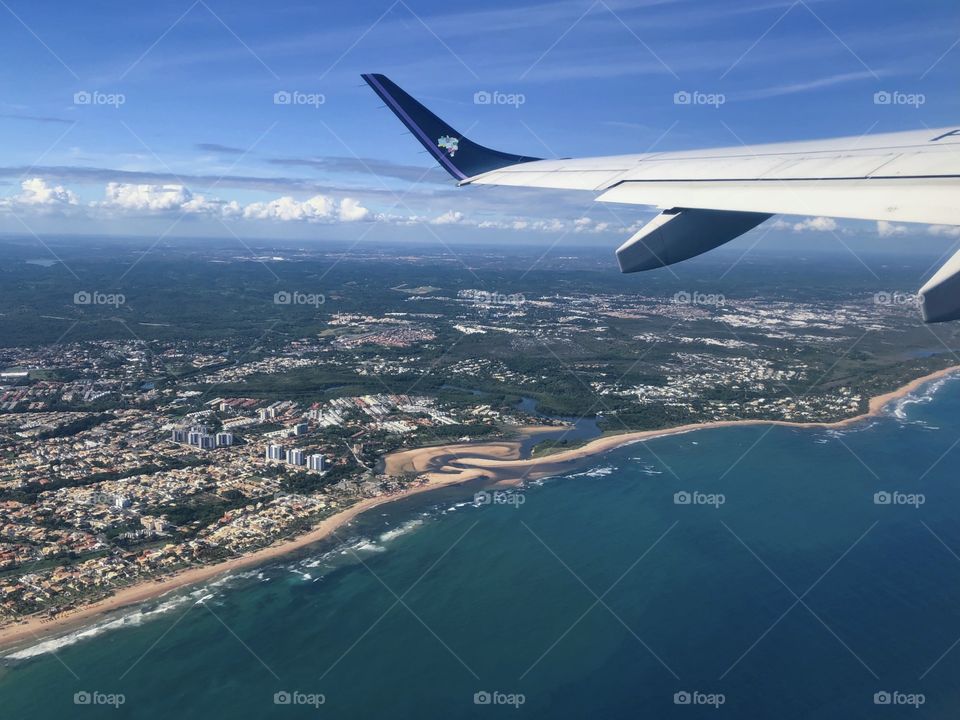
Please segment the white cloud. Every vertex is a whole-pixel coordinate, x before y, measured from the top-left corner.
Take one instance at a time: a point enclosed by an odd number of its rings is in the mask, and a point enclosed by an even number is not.
[[[78,198],[73,192],[59,185],[50,187],[43,178],[30,178],[19,183],[21,190],[18,194],[0,199],[0,210],[8,210],[20,212],[29,212],[46,215],[65,210],[72,210],[78,206]]]
[[[192,193],[185,186],[177,184],[160,185],[142,184],[132,184],[112,182],[105,187],[105,199],[95,205],[99,207],[120,211],[155,212],[177,210],[193,199]]]
[[[557,219],[551,219],[549,220],[542,220],[536,221],[533,225],[534,229],[547,232],[559,232],[564,230],[566,226],[563,222]]]
[[[269,202],[257,202],[247,205],[243,211],[243,217],[248,219],[290,221],[329,222],[334,215],[336,203],[331,197],[318,194],[304,201],[299,201],[287,195]]]
[[[908,230],[907,226],[893,224],[887,221],[882,220],[877,222],[877,232],[882,237],[890,237],[907,234]]]
[[[809,217],[797,222],[793,222],[782,218],[778,218],[769,225],[770,229],[775,230],[791,230],[795,232],[815,231],[820,232],[829,232],[836,231],[838,227],[836,221],[831,218],[825,217]]]
[[[613,230],[620,232],[628,232],[629,228],[612,227],[609,222],[604,222],[596,221],[589,217],[583,216],[573,221],[573,231],[577,233],[601,233]]]
[[[834,232],[837,228],[837,224],[834,219],[826,217],[811,217],[803,220],[793,225],[793,230],[797,232],[807,231],[828,232]]]
[[[108,211],[113,214],[133,213],[131,214],[177,212],[187,214],[229,218],[240,217],[244,209],[235,201],[228,202],[218,198],[209,198],[203,195],[196,195],[188,188],[179,184],[132,184],[111,182],[106,186],[104,200],[91,203],[91,207]]]
[[[367,208],[363,207],[358,200],[351,198],[344,198],[339,205],[339,218],[341,222],[355,222],[364,220],[369,216],[370,212]]]
[[[127,217],[140,218],[145,216],[180,215],[219,220],[246,221],[325,223],[329,224],[375,221],[390,225],[412,225],[422,223],[521,232],[560,233],[572,232],[625,234],[629,229],[610,222],[599,222],[585,216],[577,219],[531,217],[499,217],[480,219],[473,214],[454,209],[433,208],[434,215],[377,213],[364,206],[361,199],[354,197],[335,197],[320,193],[303,200],[289,195],[245,203],[196,193],[182,183],[138,183],[110,182],[103,186],[103,198],[81,202],[74,192],[60,185],[50,186],[41,177],[23,181],[19,194],[0,198],[0,210],[17,208],[35,213],[48,213],[55,209],[71,207],[75,214],[85,214],[88,219],[106,221]]]
[[[431,220],[430,223],[435,225],[456,224],[463,221],[463,215],[460,211],[450,210]]]
[[[13,198],[17,204],[36,206],[53,206],[74,205],[78,204],[77,196],[71,191],[59,185],[50,187],[42,178],[32,178],[21,182],[21,193]]]
[[[960,226],[936,225],[928,226],[927,232],[932,235],[942,237],[951,237],[956,238],[960,237]]]

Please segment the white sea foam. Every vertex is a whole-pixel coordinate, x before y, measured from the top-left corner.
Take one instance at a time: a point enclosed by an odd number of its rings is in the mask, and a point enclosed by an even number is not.
[[[925,385],[918,391],[913,392],[899,399],[891,405],[888,412],[901,421],[909,421],[908,411],[912,405],[925,404],[931,402],[936,394],[941,390],[946,383],[958,379],[957,375],[952,375],[941,378],[934,382]]]
[[[445,514],[449,512],[454,512],[463,507],[476,505],[473,500],[457,503],[449,507],[442,511],[442,514]]]
[[[101,622],[65,635],[40,641],[36,645],[5,655],[4,659],[23,660],[58,651],[63,648],[98,636],[109,631],[126,627],[135,627],[141,625],[146,620],[173,610],[189,601],[192,597],[185,595],[179,595],[152,607],[138,609],[115,618]]]
[[[382,543],[388,542],[399,537],[408,534],[424,524],[422,519],[415,519],[404,523],[401,525],[385,532],[380,535],[379,540]]]
[[[363,540],[356,545],[356,550],[370,552],[383,552],[387,549],[370,540]]]
[[[569,475],[568,477],[590,477],[592,478],[609,476],[617,470],[617,467],[609,466],[595,468],[582,472]]]

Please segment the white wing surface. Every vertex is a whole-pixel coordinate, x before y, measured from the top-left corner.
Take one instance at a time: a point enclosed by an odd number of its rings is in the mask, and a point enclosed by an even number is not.
[[[723,244],[779,213],[886,221],[960,225],[960,127],[791,143],[732,147],[706,150],[547,160],[498,152],[468,140],[381,74],[362,76],[423,145],[461,185],[487,185],[588,190],[597,193],[599,201],[653,206],[664,211],[621,246],[616,253],[623,272],[648,270],[684,260]],[[960,252],[921,289],[924,321],[937,322],[960,318]]]

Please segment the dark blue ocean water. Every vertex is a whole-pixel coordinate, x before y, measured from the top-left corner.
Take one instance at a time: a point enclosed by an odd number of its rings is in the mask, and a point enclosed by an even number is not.
[[[0,717],[7,718],[494,718],[836,718],[957,717],[960,706],[960,488],[956,467],[960,432],[960,382],[948,381],[876,419],[839,431],[774,427],[722,428],[663,438],[596,457],[582,471],[522,488],[515,502],[474,506],[463,490],[429,506],[407,502],[365,518],[341,534],[344,543],[200,588],[124,615],[81,640],[55,643],[1,662]],[[122,707],[73,703],[77,692],[95,693],[92,704],[123,695]],[[694,501],[677,505],[674,495],[685,491]]]

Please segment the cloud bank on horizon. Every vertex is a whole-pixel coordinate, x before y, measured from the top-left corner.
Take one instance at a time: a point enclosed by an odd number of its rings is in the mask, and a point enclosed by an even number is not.
[[[450,241],[480,233],[547,238],[584,233],[623,239],[654,215],[635,208],[594,203],[592,194],[494,188],[457,190],[358,80],[360,71],[385,71],[469,136],[494,147],[552,157],[684,149],[945,126],[960,119],[960,96],[953,87],[960,61],[957,5],[934,0],[891,8],[862,0],[743,0],[720,4],[706,0],[621,0],[499,1],[464,7],[428,0],[311,7],[280,2],[267,11],[251,0],[201,0],[176,6],[131,6],[110,0],[95,14],[80,6],[64,6],[56,15],[24,0],[12,0],[3,7],[1,55],[9,67],[30,68],[9,77],[0,119],[6,141],[0,164],[0,230],[13,232],[152,234],[175,222],[170,234],[190,236],[268,232],[280,238],[359,237],[373,228],[424,227]],[[960,235],[955,229],[836,221],[828,218],[778,218],[757,231],[775,236],[808,233],[895,237],[914,231],[949,240]]]

